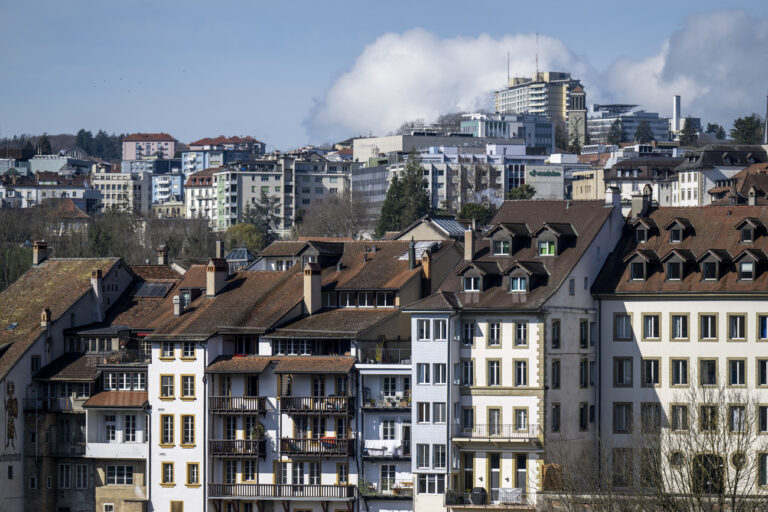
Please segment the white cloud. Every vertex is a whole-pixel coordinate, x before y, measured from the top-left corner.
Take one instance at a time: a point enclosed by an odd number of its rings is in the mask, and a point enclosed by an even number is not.
[[[396,129],[405,121],[419,119],[432,120],[445,111],[492,109],[492,91],[503,86],[506,80],[506,58],[509,51],[511,75],[530,76],[535,69],[536,39],[535,34],[517,34],[496,38],[485,35],[442,39],[422,29],[414,29],[401,34],[391,33],[382,35],[359,55],[349,70],[338,77],[314,107],[306,123],[312,139],[325,141],[357,134],[385,134]],[[764,53],[768,45],[768,18],[755,19],[740,11],[727,11],[692,17],[667,40],[659,43],[660,53],[649,57],[617,59],[604,71],[593,70],[588,61],[570,51],[561,40],[539,35],[540,70],[567,71],[585,83],[589,103],[606,102],[635,103],[666,116],[671,113],[672,94],[683,95],[683,114],[699,116],[704,121],[717,121],[729,126],[733,118],[756,111],[763,112],[768,73]]]

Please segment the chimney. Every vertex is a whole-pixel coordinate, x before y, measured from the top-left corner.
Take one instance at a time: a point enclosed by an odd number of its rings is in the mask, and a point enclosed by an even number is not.
[[[748,195],[748,205],[751,206],[755,206],[756,204],[756,194],[757,196],[756,188],[753,186],[749,188]]]
[[[224,258],[224,253],[223,244],[222,240],[218,239],[220,240],[216,240],[215,249],[215,258],[221,259]]]
[[[97,307],[96,315],[98,316],[97,321],[103,321],[104,304],[103,291],[102,269],[93,269],[91,273],[91,284],[93,293]]]
[[[321,285],[322,283],[321,268],[318,263],[308,263],[304,268],[304,304],[307,311],[311,315],[321,309]]]
[[[608,187],[605,192],[605,207],[615,207],[621,210],[621,193],[619,187]]]
[[[425,250],[422,254],[421,263],[425,278],[430,280],[431,274],[431,254],[429,250]]]
[[[471,229],[467,229],[464,234],[464,261],[472,261],[474,254],[474,233]]]
[[[46,329],[51,326],[51,312],[48,308],[44,308],[41,313],[41,322],[40,324],[41,328]]]
[[[409,270],[413,270],[415,267],[415,244],[413,236],[409,244],[408,250]]]
[[[220,258],[211,258],[206,267],[206,281],[207,285],[206,294],[209,297],[215,297],[222,289],[225,286],[228,273],[228,266],[225,259]]]
[[[181,313],[182,308],[181,305],[181,298],[178,294],[173,297],[173,308],[174,316],[178,317]]]
[[[166,245],[162,245],[157,249],[158,265],[168,265],[168,250]]]
[[[44,241],[33,241],[33,260],[32,264],[36,266],[38,265],[48,258],[48,244]]]

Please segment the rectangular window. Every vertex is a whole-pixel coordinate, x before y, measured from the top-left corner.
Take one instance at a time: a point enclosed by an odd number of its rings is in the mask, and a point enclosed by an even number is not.
[[[426,319],[421,319],[417,321],[418,333],[418,341],[425,341],[430,340],[430,327],[431,321]]]
[[[389,491],[393,490],[395,486],[396,472],[396,465],[386,464],[381,466],[380,473],[380,490],[385,491]]]
[[[613,408],[613,417],[614,433],[625,434],[631,432],[632,418],[632,403],[614,403]]]
[[[195,445],[195,425],[194,416],[190,415],[181,415],[182,423],[182,440],[181,444],[186,445]]]
[[[170,445],[174,444],[174,415],[167,415],[163,414],[165,415],[161,415],[161,445]]]
[[[193,342],[186,341],[182,343],[182,358],[195,358],[195,343]]]
[[[764,486],[768,485],[768,453],[758,453],[757,458],[758,473],[757,477],[758,485]]]
[[[71,464],[58,464],[58,489],[69,489],[71,485]]]
[[[417,444],[417,468],[429,468],[430,453],[429,444]]]
[[[434,339],[438,341],[447,341],[447,320],[434,320]]]
[[[381,421],[381,435],[383,440],[395,440],[395,419],[386,419]]]
[[[641,424],[642,432],[649,433],[659,432],[661,427],[661,405],[658,403],[641,403]]]
[[[768,359],[757,359],[757,386],[768,386]]]
[[[462,341],[464,345],[470,345],[474,344],[475,330],[475,323],[472,321],[467,321],[462,324]]]
[[[528,413],[527,409],[515,409],[514,414],[514,420],[515,422],[514,426],[515,430],[521,431],[528,430],[527,412]]]
[[[560,339],[561,331],[560,326],[561,328],[560,320],[552,320],[552,349],[560,349]]]
[[[434,402],[433,405],[433,423],[446,423],[446,403],[442,402]]]
[[[523,276],[514,276],[510,278],[510,292],[523,292],[527,291],[527,277]]]
[[[631,325],[631,317],[626,314],[616,314],[614,317],[614,339],[619,340],[631,340],[632,336]]]
[[[487,386],[500,386],[500,361],[487,361]]]
[[[643,338],[652,340],[659,339],[660,335],[659,315],[643,315]]]
[[[630,265],[630,275],[632,280],[644,280],[645,274],[644,270],[645,264],[641,262],[632,262]]]
[[[172,485],[174,482],[174,467],[173,463],[169,462],[163,462],[161,465],[161,479],[162,477],[161,484]]]
[[[433,363],[433,384],[446,384],[447,380],[447,365],[444,363]]]
[[[717,359],[702,359],[700,362],[700,386],[713,386],[717,384]]]
[[[587,348],[589,341],[589,321],[582,319],[579,323],[579,348]]]
[[[348,465],[345,463],[338,463],[337,466],[337,481],[339,485],[345,485],[349,482],[348,475]]]
[[[670,408],[670,419],[671,429],[675,431],[680,431],[687,430],[689,425],[688,414],[688,405],[672,405]]]
[[[446,468],[446,445],[433,445],[433,464],[434,468],[441,469]]]
[[[552,360],[551,377],[551,385],[553,389],[559,389],[561,380],[560,378],[561,370],[561,363],[559,359]]]
[[[474,383],[474,360],[463,360],[461,364],[462,371],[461,378],[461,386],[472,386]]]
[[[133,466],[127,465],[108,465],[106,469],[106,481],[107,485],[133,485]]]
[[[746,407],[742,405],[735,405],[729,407],[728,413],[729,417],[729,432],[744,432],[746,428]]]
[[[555,243],[552,241],[538,241],[538,252],[539,256],[551,256],[555,255]]]
[[[417,421],[420,423],[430,423],[430,402],[417,402]]]
[[[682,269],[681,271],[682,266],[681,262],[672,261],[667,263],[667,280],[681,280]]]
[[[588,359],[581,359],[579,363],[579,385],[582,389],[588,387],[589,380],[588,367]]]
[[[551,432],[560,432],[561,412],[561,406],[559,403],[555,403],[552,405],[551,418]]]
[[[467,407],[462,409],[462,426],[463,430],[468,431],[472,431],[474,428],[474,408]]]
[[[124,442],[136,442],[136,415],[124,415]]]
[[[632,387],[632,357],[618,357],[614,359],[614,387]]]
[[[116,440],[116,415],[104,415],[105,441],[112,442]]]
[[[174,398],[174,375],[161,375],[161,398]]]
[[[426,474],[421,474],[418,476],[417,493],[420,494],[445,494],[445,480],[444,475]]]
[[[515,323],[515,346],[524,346],[528,344],[527,327],[527,323],[523,322]]]
[[[464,286],[464,292],[476,292],[480,290],[480,278],[478,277],[465,276],[463,280]]]
[[[579,431],[586,431],[588,428],[588,419],[589,407],[587,403],[579,403]]]
[[[685,315],[672,315],[672,338],[675,340],[683,340],[688,339],[688,317]]]
[[[494,240],[492,243],[493,255],[509,255],[510,251],[510,242],[507,240]]]
[[[762,434],[768,433],[768,406],[761,405],[757,407],[758,425],[758,432]]]
[[[739,266],[739,278],[742,280],[752,280],[754,277],[754,262],[741,262]]]
[[[705,405],[700,407],[699,414],[699,422],[701,431],[712,431],[716,430],[717,426],[717,410],[716,406],[710,405]]]
[[[199,472],[199,463],[187,463],[187,485],[200,485]]]
[[[195,387],[194,376],[182,376],[181,379],[182,383],[182,387],[181,398],[195,398]]]
[[[672,359],[670,363],[672,367],[672,385],[677,386],[688,386],[688,360],[682,359]]]
[[[657,359],[642,359],[643,382],[643,386],[648,387],[652,387],[660,385],[660,361]]]
[[[174,358],[174,345],[172,341],[162,341],[161,344],[161,358]]]
[[[76,464],[75,485],[77,489],[86,489],[88,486],[88,468],[86,464]]]
[[[703,262],[703,280],[717,280],[717,268],[716,263],[712,262]]]
[[[712,340],[717,338],[717,315],[705,314],[700,315],[700,338],[707,340]]]
[[[729,315],[729,340],[744,340],[746,336],[746,317],[743,315]]]
[[[732,386],[744,386],[746,381],[745,373],[746,367],[746,360],[742,359],[734,359],[728,361],[729,375],[729,384]]]
[[[427,363],[417,363],[417,384],[430,384],[430,365]]]
[[[501,324],[498,322],[489,322],[488,345],[491,346],[500,346],[501,342]]]
[[[515,361],[515,387],[523,387],[528,385],[527,376],[528,376],[527,367],[527,361]]]

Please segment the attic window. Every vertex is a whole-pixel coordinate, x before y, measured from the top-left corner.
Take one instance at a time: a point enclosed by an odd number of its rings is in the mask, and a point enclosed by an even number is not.
[[[632,280],[645,280],[645,264],[642,262],[632,262],[630,266],[630,276]]]
[[[704,262],[702,271],[704,280],[717,280],[717,267],[715,262]]]
[[[752,280],[754,277],[754,263],[750,261],[751,262],[741,262],[739,268],[739,279],[744,280]]]
[[[741,229],[741,243],[750,243],[754,241],[754,228],[746,226]]]
[[[681,266],[681,262],[677,261],[671,261],[667,263],[667,280],[680,280],[681,278],[682,270]]]
[[[635,232],[635,237],[637,242],[642,243],[646,242],[648,238],[648,234],[647,230],[643,227],[638,227]]]
[[[539,256],[555,256],[555,241],[539,241],[538,246],[538,252]]]
[[[510,292],[523,292],[527,291],[527,277],[523,276],[517,277],[510,277]]]
[[[464,289],[465,292],[476,292],[480,290],[480,277],[465,276],[463,279]]]
[[[507,240],[493,240],[492,245],[492,249],[493,255],[509,255],[510,251],[510,242]]]
[[[681,242],[682,238],[682,230],[679,228],[674,228],[670,230],[670,242],[672,243],[676,243]]]

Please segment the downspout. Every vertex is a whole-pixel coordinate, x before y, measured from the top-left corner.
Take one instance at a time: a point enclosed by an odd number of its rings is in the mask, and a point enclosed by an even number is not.
[[[147,404],[145,411],[145,429],[147,440],[149,446],[148,453],[148,459],[146,467],[147,478],[145,484],[147,488],[147,504],[149,509],[152,509],[151,492],[152,487],[151,486],[152,478],[151,480],[152,456],[152,437],[151,422],[152,424],[151,415],[151,405]],[[86,423],[86,440],[87,438],[87,421]]]
[[[597,343],[597,354],[598,378],[596,383],[597,387],[596,419],[597,423],[597,445],[598,461],[601,460],[602,455],[601,444],[601,436],[602,396],[602,351],[601,347],[602,343],[602,303],[600,297],[597,300],[597,324],[598,328]],[[601,483],[603,470],[602,464],[598,464],[599,472],[598,478]]]
[[[209,391],[207,387],[207,375],[204,373],[202,379],[203,385],[203,404],[204,408],[203,423],[203,492],[203,510],[208,510],[207,496],[208,474],[207,470],[208,462],[208,443],[207,428],[209,420],[207,411],[208,405],[208,399]],[[207,345],[204,341],[199,344],[203,350],[203,355],[204,371],[207,367]]]
[[[447,454],[446,467],[446,472],[445,477],[449,476],[453,463],[452,426],[455,418],[453,418],[454,408],[451,398],[452,394],[451,392],[454,385],[452,371],[453,362],[451,358],[451,352],[453,340],[453,336],[452,321],[456,313],[449,315],[447,322],[447,359],[446,363],[447,383],[447,403],[450,407],[447,407],[446,415],[451,417],[449,421],[446,417]],[[444,485],[444,489],[448,490],[449,480],[447,477]],[[445,503],[445,493],[444,495],[444,505]]]

